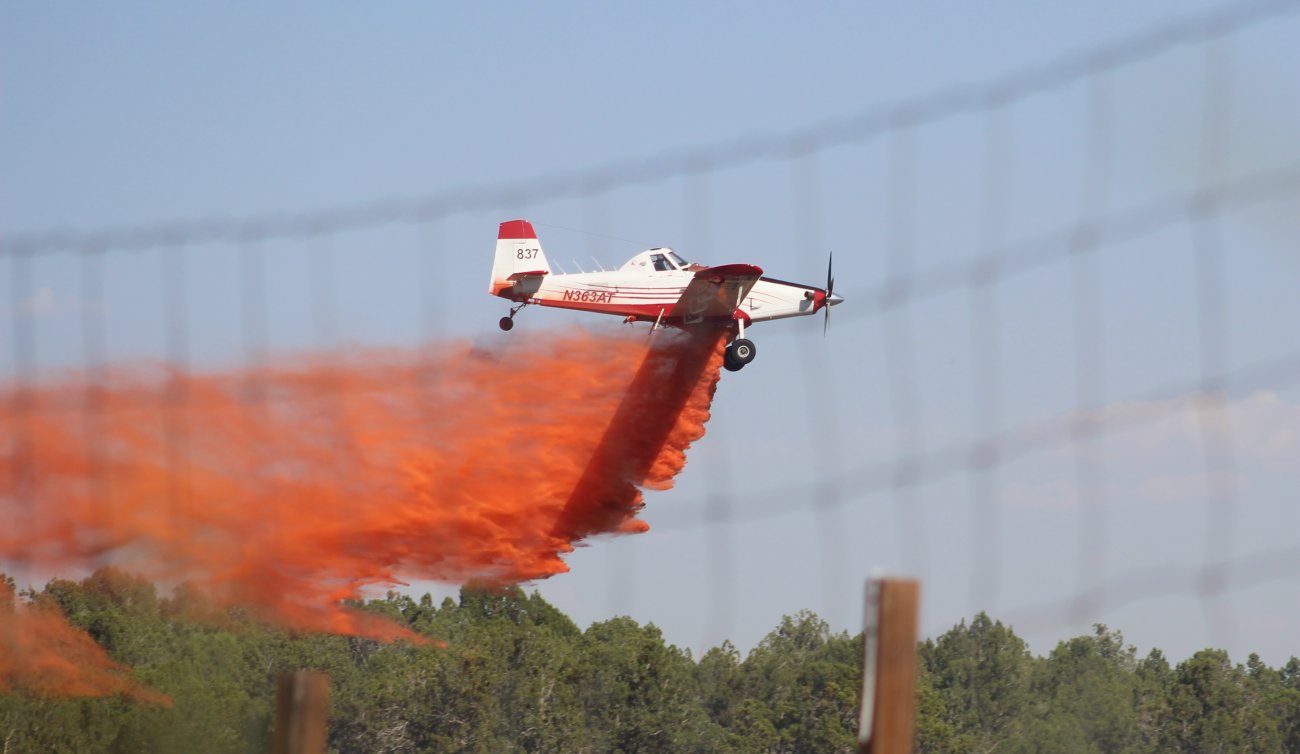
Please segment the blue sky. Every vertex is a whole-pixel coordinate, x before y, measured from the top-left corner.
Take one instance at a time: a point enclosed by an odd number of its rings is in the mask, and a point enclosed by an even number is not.
[[[1025,97],[992,114],[968,113],[798,159],[761,161],[691,180],[672,178],[577,199],[562,198],[304,239],[194,245],[183,251],[188,355],[196,365],[238,364],[250,348],[241,310],[242,260],[256,253],[267,275],[266,344],[278,353],[353,343],[415,345],[425,333],[495,343],[578,321],[568,313],[529,310],[509,336],[495,330],[504,306],[484,293],[496,223],[517,216],[533,219],[552,260],[615,266],[644,246],[671,245],[691,260],[756,262],[775,277],[820,282],[830,249],[844,296],[826,339],[811,319],[755,327],[758,361],[721,382],[710,427],[673,491],[649,494],[647,535],[595,541],[570,556],[571,572],[537,586],[582,624],[621,612],[661,626],[671,642],[698,649],[728,638],[747,649],[785,615],[809,607],[840,629],[859,630],[862,581],[874,569],[917,574],[924,582],[923,631],[933,635],[980,608],[1010,620],[1038,652],[1098,621],[1120,628],[1143,651],[1157,645],[1177,659],[1210,644],[1277,663],[1300,651],[1295,557],[1271,579],[1211,600],[1196,597],[1195,574],[1210,561],[1300,547],[1300,399],[1293,372],[1230,385],[1216,411],[1198,412],[1189,394],[1202,372],[1202,336],[1195,245],[1206,228],[1190,220],[1004,279],[980,294],[963,285],[882,316],[865,305],[899,258],[921,273],[954,269],[985,251],[1189,191],[1210,172],[1229,179],[1300,165],[1300,13],[1239,30],[1228,43],[1186,45],[1092,79]],[[479,186],[536,188],[542,176],[789,129],[992,78],[1219,4],[1104,1],[1086,4],[998,3],[656,4],[358,5],[6,5],[0,16],[0,235],[351,206]],[[24,318],[33,323],[42,368],[77,367],[88,354],[82,322],[102,328],[110,360],[167,356],[166,289],[157,250],[107,256],[102,292],[91,301],[75,254],[37,259],[29,288],[15,291],[12,264],[0,266],[0,379],[14,375],[9,336]],[[1222,292],[1226,364],[1237,371],[1297,351],[1299,232],[1294,184],[1290,195],[1223,214],[1214,225],[1224,260],[1210,290]],[[862,468],[892,462],[908,446],[930,451],[1038,420],[1069,418],[1080,406],[1079,375],[1115,421],[1170,416],[1098,441],[1105,505],[1080,501],[1073,448],[1043,448],[998,467],[991,506],[961,470],[901,494],[853,488]],[[1152,595],[1066,614],[1041,609],[1088,587],[1151,567],[1176,574]],[[1222,168],[1208,168],[1203,148],[1207,59],[1227,70]],[[1101,346],[1099,362],[1081,364],[1073,296],[1081,274],[1096,282],[1086,320]],[[1095,95],[1107,102],[1102,151],[1090,151]],[[1209,497],[1232,489],[1231,529],[1211,517]],[[899,358],[907,355],[914,415],[900,405]],[[1205,438],[1228,438],[1234,464],[1221,469]]]

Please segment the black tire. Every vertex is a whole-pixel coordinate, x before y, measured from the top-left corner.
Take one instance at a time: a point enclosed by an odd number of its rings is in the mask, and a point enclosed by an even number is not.
[[[733,341],[728,350],[731,355],[732,360],[742,366],[751,362],[756,357],[756,348],[753,342],[744,338],[738,338]]]
[[[513,319],[510,317],[502,317],[499,321],[499,326],[502,331],[510,331],[513,327]]]
[[[735,372],[741,370],[744,365],[732,361],[729,356],[724,359],[724,368],[728,371]]]

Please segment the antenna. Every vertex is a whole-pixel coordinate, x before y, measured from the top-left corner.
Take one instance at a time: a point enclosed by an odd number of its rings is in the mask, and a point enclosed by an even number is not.
[[[576,261],[577,260],[572,260],[575,266],[579,271],[580,272],[585,272],[581,267]]]
[[[593,255],[592,257],[593,261],[600,270],[601,272],[605,271],[603,267],[599,262]]]
[[[558,261],[555,262],[556,266],[560,269],[561,274],[568,274],[567,272]]]

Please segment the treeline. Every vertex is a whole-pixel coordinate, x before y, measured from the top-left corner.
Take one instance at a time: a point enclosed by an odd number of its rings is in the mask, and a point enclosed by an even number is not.
[[[163,598],[150,582],[107,568],[80,582],[57,580],[22,599],[54,605],[117,660],[132,667],[137,680],[173,698],[172,708],[118,698],[67,699],[0,693],[0,752],[225,752],[270,751],[275,676],[279,671],[306,668],[327,672],[332,682],[329,745],[334,752],[852,752],[861,674],[862,637],[835,632],[809,611],[785,619],[744,657],[727,642],[697,658],[665,641],[657,628],[619,617],[582,629],[535,593],[462,590],[459,600],[416,599],[396,594],[360,606],[448,644],[445,648],[286,632],[266,627],[234,611],[214,616],[198,596],[183,589]],[[1156,650],[1140,660],[1119,633],[1098,625],[1093,634],[1064,641],[1046,657],[1034,657],[1010,628],[982,614],[921,645],[916,750],[924,752],[1300,752],[1300,660],[1273,670],[1252,655],[1245,665],[1234,665],[1222,651],[1205,650],[1174,666]]]

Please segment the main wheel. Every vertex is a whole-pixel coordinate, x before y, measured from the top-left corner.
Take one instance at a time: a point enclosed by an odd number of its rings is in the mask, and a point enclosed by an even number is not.
[[[738,338],[732,342],[729,348],[732,358],[736,363],[742,366],[751,362],[756,357],[756,348],[753,342],[744,338]]]
[[[724,352],[724,368],[729,371],[734,372],[738,371],[743,368],[744,364],[737,363],[733,358],[730,349]]]
[[[513,319],[510,317],[502,317],[499,321],[499,326],[502,331],[510,331],[513,326]]]

